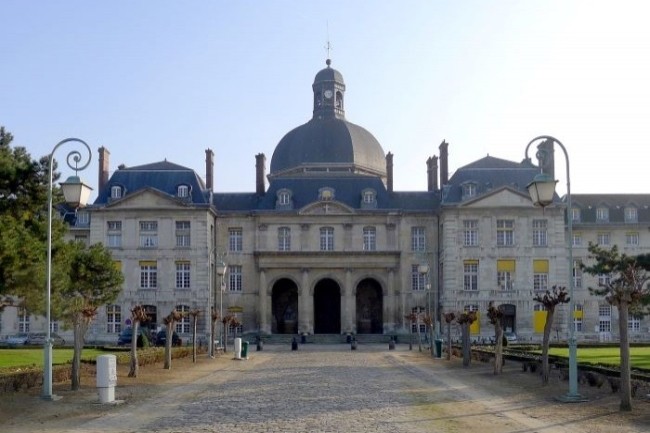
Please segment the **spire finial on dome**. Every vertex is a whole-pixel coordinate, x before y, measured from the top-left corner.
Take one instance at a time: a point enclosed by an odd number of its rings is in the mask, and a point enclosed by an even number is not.
[[[327,40],[326,44],[324,48],[326,49],[327,53],[326,65],[329,68],[331,64],[331,58],[330,53],[332,49],[329,38],[329,24],[327,20],[326,24],[327,30]]]
[[[329,68],[331,64],[331,60],[329,58],[326,60],[326,64],[328,68]]]

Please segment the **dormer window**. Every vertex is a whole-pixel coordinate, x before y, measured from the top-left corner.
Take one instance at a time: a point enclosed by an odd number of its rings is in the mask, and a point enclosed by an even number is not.
[[[637,208],[633,207],[626,207],[624,210],[624,214],[625,222],[628,223],[634,223],[638,222],[638,212]]]
[[[330,201],[334,199],[334,190],[331,188],[321,188],[319,191],[319,200],[324,201]]]
[[[79,227],[80,226],[88,226],[90,223],[90,216],[89,212],[83,211],[78,211],[76,217],[75,226]]]
[[[602,207],[600,207],[596,209],[596,220],[600,222],[607,222],[609,219],[609,215],[608,208]]]
[[[375,191],[373,190],[365,190],[362,195],[363,195],[363,202],[366,204],[371,204],[375,202]]]
[[[190,189],[189,186],[185,185],[179,185],[177,188],[177,197],[181,198],[185,198],[189,197],[189,193]]]
[[[110,191],[111,193],[110,199],[118,199],[122,197],[123,193],[123,189],[121,186],[117,185],[116,186],[112,186]]]
[[[579,208],[572,208],[571,211],[571,220],[574,222],[580,222],[581,220],[581,213]]]
[[[292,194],[291,190],[287,189],[281,189],[277,191],[276,208],[292,209]]]
[[[462,185],[462,198],[465,199],[469,198],[474,197],[477,195],[477,184],[473,182],[469,182]]]

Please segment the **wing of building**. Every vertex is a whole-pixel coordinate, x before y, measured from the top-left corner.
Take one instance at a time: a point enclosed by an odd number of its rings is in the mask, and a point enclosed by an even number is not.
[[[240,332],[255,334],[364,334],[395,335],[427,330],[423,322],[412,323],[405,317],[413,312],[428,314],[467,310],[479,311],[479,319],[470,330],[475,339],[489,339],[494,332],[485,315],[490,300],[503,307],[506,330],[516,332],[522,340],[540,340],[546,315],[532,297],[554,285],[567,286],[569,274],[565,213],[561,197],[543,211],[533,207],[525,187],[540,170],[529,161],[513,162],[489,156],[463,166],[449,177],[448,143],[443,141],[436,154],[423,161],[423,177],[428,187],[418,192],[393,191],[393,158],[369,131],[347,120],[345,110],[346,86],[341,73],[331,67],[330,60],[316,75],[312,85],[313,107],[311,119],[287,133],[275,147],[268,174],[265,154],[254,155],[256,191],[235,194],[219,192],[213,183],[213,150],[206,150],[205,182],[193,169],[165,161],[134,167],[120,166],[111,173],[109,150],[100,148],[99,191],[97,201],[71,218],[71,236],[90,243],[101,242],[108,246],[125,277],[123,292],[115,303],[101,310],[86,339],[113,343],[128,321],[133,305],[146,305],[150,328],[157,328],[171,311],[200,310],[198,330],[203,338],[209,336],[209,311],[236,314],[242,322]],[[573,241],[575,262],[587,260],[587,242],[621,246],[628,255],[650,251],[650,195],[574,195],[570,216],[574,223]],[[557,334],[563,339],[572,321],[580,339],[609,338],[616,328],[615,312],[601,299],[589,295],[586,287],[598,284],[574,270],[576,312],[558,311]],[[634,339],[645,339],[649,332],[647,320],[633,317],[629,325]],[[187,339],[192,328],[188,316],[176,326],[179,334]],[[17,314],[12,325],[18,332],[30,316]],[[11,321],[5,313],[3,331]],[[226,273],[218,271],[223,260]]]

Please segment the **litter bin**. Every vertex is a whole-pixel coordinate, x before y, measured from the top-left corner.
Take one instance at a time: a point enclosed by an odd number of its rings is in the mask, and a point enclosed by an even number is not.
[[[443,340],[441,339],[435,339],[435,348],[436,358],[441,358],[442,356],[442,346]]]
[[[243,359],[247,359],[247,355],[249,344],[249,342],[247,341],[243,341],[242,343],[241,356]]]

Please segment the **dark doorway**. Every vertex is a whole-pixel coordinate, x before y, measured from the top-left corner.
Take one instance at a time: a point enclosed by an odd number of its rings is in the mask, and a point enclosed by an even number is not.
[[[272,327],[272,333],[279,334],[297,334],[298,330],[298,289],[295,283],[288,279],[280,279],[274,285],[272,291],[272,312],[273,316]]]
[[[339,334],[341,331],[341,294],[339,285],[334,280],[328,279],[323,279],[316,284],[314,291],[314,333],[319,334]]]
[[[356,308],[357,334],[383,334],[383,296],[381,287],[376,280],[368,278],[361,281],[357,287],[356,294]]]
[[[503,326],[503,332],[516,332],[516,306],[512,304],[503,304],[499,306],[499,308],[503,314],[502,320]]]

